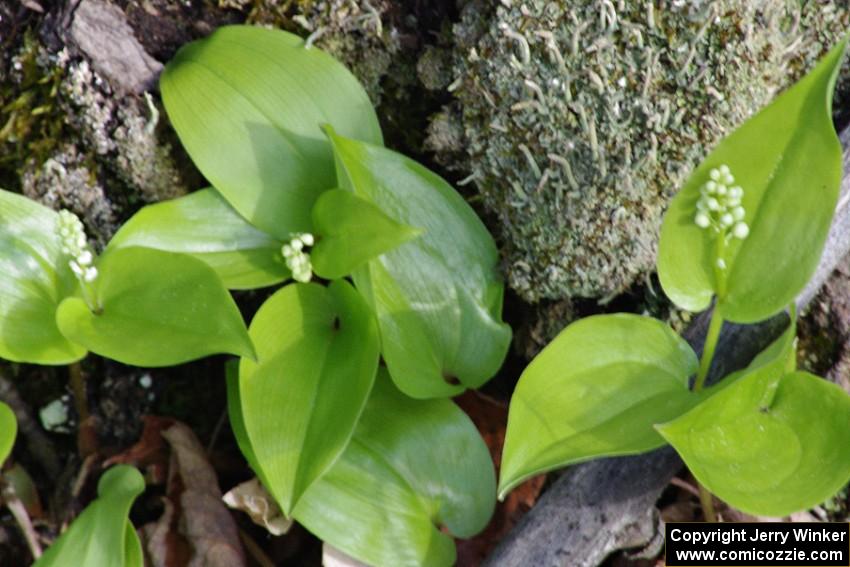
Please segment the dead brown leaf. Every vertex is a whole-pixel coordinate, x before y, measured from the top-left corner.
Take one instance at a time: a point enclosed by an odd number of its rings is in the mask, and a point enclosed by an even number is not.
[[[149,473],[163,474],[157,471],[167,471],[163,515],[155,522],[143,527],[145,546],[152,567],[247,567],[246,558],[240,541],[237,527],[230,513],[221,500],[222,496],[215,472],[206,457],[205,449],[191,430],[186,425],[169,418],[146,416],[145,427],[140,441],[124,453],[109,459],[111,463],[130,463],[146,467]]]
[[[224,495],[223,500],[228,507],[245,512],[255,524],[262,526],[273,535],[277,536],[285,534],[292,525],[292,520],[285,517],[277,503],[258,479],[254,478],[235,487]]]

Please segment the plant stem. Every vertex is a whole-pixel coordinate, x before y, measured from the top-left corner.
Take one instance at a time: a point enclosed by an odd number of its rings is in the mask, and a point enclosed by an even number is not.
[[[16,493],[13,485],[5,479],[0,479],[0,494],[3,496],[0,499],[0,504],[5,504],[7,508],[11,513],[22,532],[34,559],[39,559],[43,553],[38,539],[38,535],[33,526],[32,522],[24,504],[19,498]]]
[[[723,319],[719,312],[719,310],[716,305],[711,316],[706,338],[704,345],[698,373],[695,381],[693,391],[697,392],[701,391],[703,387],[708,374],[723,324]]]
[[[76,362],[69,365],[69,383],[74,397],[75,405],[78,417],[80,423],[84,422],[89,416],[87,401],[87,392],[85,380],[80,363]]]
[[[711,493],[701,484],[697,482],[699,490],[700,501],[705,520],[711,523],[717,523],[718,520],[715,511]]]
[[[703,389],[713,358],[722,327],[723,322],[723,318],[716,303],[711,317],[704,346],[697,376],[693,387],[694,392],[698,392]],[[711,493],[700,483],[697,481],[702,509],[706,521],[712,523],[717,523],[717,517],[715,512]]]

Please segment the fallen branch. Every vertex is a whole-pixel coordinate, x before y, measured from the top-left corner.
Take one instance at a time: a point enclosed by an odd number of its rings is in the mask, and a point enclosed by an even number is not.
[[[493,553],[485,565],[504,567],[588,567],[598,565],[613,551],[650,545],[656,536],[659,522],[655,504],[662,492],[683,465],[673,448],[666,447],[640,456],[602,459],[568,468]],[[788,324],[787,314],[781,314],[757,325],[724,324],[718,351],[708,378],[709,383],[747,365],[753,357],[777,337]],[[840,136],[844,149],[844,176],[839,203],[821,261],[811,281],[797,299],[798,310],[808,304],[850,249],[850,126]],[[710,313],[706,311],[697,318],[684,335],[697,352],[701,353]]]

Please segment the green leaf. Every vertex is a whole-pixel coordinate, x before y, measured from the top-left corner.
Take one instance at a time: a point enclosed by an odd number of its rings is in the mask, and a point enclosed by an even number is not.
[[[215,270],[228,289],[250,289],[268,286],[284,281],[290,274],[280,253],[283,242],[255,228],[235,211],[214,189],[204,189],[179,198],[145,207],[135,214],[118,232],[109,243],[109,250],[136,246],[187,254],[203,261]]]
[[[320,129],[320,124],[329,123],[345,135],[379,144],[382,138],[377,119],[365,91],[343,65],[316,48],[305,48],[302,39],[286,32],[247,26],[227,26],[218,29],[208,38],[184,46],[165,68],[160,81],[163,100],[170,119],[186,149],[202,173],[239,213],[257,227],[281,239],[294,232],[310,232],[310,211],[320,192],[336,186],[331,149]]]
[[[844,486],[850,478],[850,398],[840,387],[803,371],[783,375],[773,393],[770,388],[777,383],[774,369],[761,368],[722,390],[680,418],[658,427],[659,431],[677,450],[693,474],[707,489],[738,509],[757,515],[782,516],[820,504]]]
[[[144,491],[145,481],[137,469],[125,465],[118,465],[106,471],[98,483],[98,496],[34,565],[34,567],[65,567],[71,565],[130,567],[142,567],[143,563],[140,542],[128,518],[130,508],[136,497]]]
[[[56,315],[58,325],[65,336],[96,353],[126,364],[149,367],[170,366],[216,353],[229,353],[250,357],[254,356],[252,344],[240,314],[233,300],[213,270],[201,261],[186,255],[138,247],[128,247],[111,251],[102,257],[98,266],[100,274],[95,283],[96,300],[100,308],[94,313],[80,297],[70,297],[61,303]]]
[[[689,390],[688,378],[697,371],[698,361],[690,346],[666,325],[654,319],[628,314],[591,316],[571,324],[533,360],[521,376],[511,400],[501,471],[499,491],[501,498],[525,479],[540,473],[597,457],[640,453],[666,444],[653,426],[679,416],[694,406],[702,398]]]
[[[450,566],[454,564],[455,550],[451,535],[466,538],[478,533],[487,523],[494,509],[495,481],[492,463],[486,446],[468,417],[448,400],[414,400],[398,392],[383,368],[379,373],[372,394],[348,448],[330,471],[310,487],[296,507],[293,516],[316,535],[350,556],[372,565]],[[445,526],[449,533],[438,530],[438,525]]]
[[[382,355],[397,386],[408,395],[419,398],[454,395],[466,388],[478,387],[495,374],[501,365],[510,342],[511,330],[501,319],[503,284],[497,269],[498,253],[491,236],[469,205],[440,177],[417,163],[387,149],[345,138],[329,132],[337,159],[339,183],[360,198],[371,202],[396,223],[424,229],[423,235],[386,252],[353,273],[354,282],[378,315],[382,344]]]
[[[766,372],[775,377],[773,387],[775,387],[780,377],[796,370],[796,308],[792,307],[789,325],[782,334],[762,351],[756,355],[747,367],[730,374],[717,383],[707,388],[706,395],[711,396],[757,370]]]
[[[15,415],[9,406],[0,401],[0,468],[10,454],[14,445],[17,432],[17,423]]]
[[[830,117],[832,92],[845,47],[843,41],[809,74],[721,142],[695,171],[671,203],[663,223],[659,248],[658,271],[665,293],[679,306],[692,311],[705,310],[715,293],[724,318],[741,323],[753,322],[767,318],[789,304],[810,278],[818,263],[836,205],[842,173],[842,151]],[[750,230],[746,239],[732,238],[725,249],[725,271],[716,267],[717,239],[712,229],[701,229],[695,225],[696,206],[702,185],[709,179],[709,171],[726,163],[744,192],[742,204]]]
[[[76,281],[68,266],[68,258],[63,255],[56,229],[57,213],[23,196],[0,190],[0,357],[12,361],[55,365],[72,363],[86,355],[85,349],[68,341],[59,331],[55,322],[55,312],[62,299],[73,291]]]
[[[365,405],[374,381],[379,352],[378,332],[373,315],[360,296],[349,283],[339,279],[326,288],[316,284],[292,284],[278,291],[262,305],[251,324],[249,332],[257,350],[257,362],[242,358],[239,371],[239,398],[242,424],[256,463],[262,470],[261,478],[286,515],[290,515],[294,506],[307,488],[331,467],[347,445]]]
[[[316,274],[325,279],[337,279],[348,275],[355,269],[386,252],[420,235],[421,231],[399,223],[384,214],[378,207],[346,190],[337,189],[325,192],[317,201],[312,211],[314,232],[320,238],[311,252],[312,265]]]

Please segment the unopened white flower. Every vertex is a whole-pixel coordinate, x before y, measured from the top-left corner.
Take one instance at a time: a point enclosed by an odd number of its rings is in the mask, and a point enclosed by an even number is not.
[[[60,240],[60,247],[62,252],[69,257],[68,265],[77,278],[87,283],[92,283],[97,277],[97,270],[92,265],[94,261],[94,255],[89,248],[83,224],[76,215],[66,210],[60,210],[56,230]]]
[[[709,170],[709,178],[700,189],[700,198],[697,202],[696,207],[697,211],[694,220],[698,227],[705,229],[710,227],[717,234],[723,234],[726,239],[733,237],[745,238],[749,229],[736,229],[736,223],[741,223],[744,219],[746,214],[741,202],[744,192],[743,188],[734,184],[735,180],[730,168],[725,163]],[[726,231],[732,228],[732,234]]]
[[[732,215],[734,219],[734,220],[739,221],[743,220],[745,216],[745,212],[744,208],[740,206],[736,206],[732,211]]]
[[[739,222],[735,224],[732,233],[736,238],[741,239],[745,239],[749,233],[749,229],[748,225],[744,222]]]
[[[305,283],[310,281],[312,277],[312,266],[309,255],[304,249],[313,245],[315,240],[312,234],[307,233],[293,234],[290,242],[283,245],[281,251],[286,263],[287,268],[291,271],[293,279],[299,282]]]

